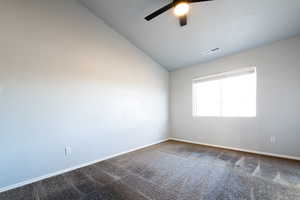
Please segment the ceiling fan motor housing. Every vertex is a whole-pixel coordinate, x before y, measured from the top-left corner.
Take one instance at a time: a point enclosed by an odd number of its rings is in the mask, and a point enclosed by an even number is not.
[[[172,0],[174,1],[161,8],[149,15],[144,18],[148,21],[149,21],[163,13],[173,8],[175,8],[180,4],[185,4],[186,7],[185,7],[183,12],[177,12],[180,14],[177,14],[179,18],[180,27],[181,26],[185,26],[187,23],[187,15],[189,8],[187,4],[203,2],[208,1],[214,1],[212,0]],[[175,12],[176,14],[176,11]]]

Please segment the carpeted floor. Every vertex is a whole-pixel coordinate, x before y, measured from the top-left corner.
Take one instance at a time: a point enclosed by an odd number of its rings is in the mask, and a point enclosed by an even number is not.
[[[168,141],[154,146],[130,153],[55,177],[48,179],[17,189],[0,194],[0,200],[115,200],[235,200],[300,200],[300,162],[274,158],[202,146],[172,141]]]

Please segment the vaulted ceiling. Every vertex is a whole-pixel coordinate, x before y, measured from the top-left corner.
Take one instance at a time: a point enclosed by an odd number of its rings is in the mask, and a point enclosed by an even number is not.
[[[283,39],[300,34],[300,0],[215,0],[211,2],[197,3],[191,5],[191,9],[188,18],[188,26],[180,27],[177,19],[171,10],[148,22],[143,18],[147,15],[161,7],[171,2],[171,0],[80,0],[87,7],[96,15],[101,18],[109,25],[167,69],[172,70],[211,60],[220,57],[272,42],[278,40]],[[218,51],[210,52],[209,50],[219,48]]]

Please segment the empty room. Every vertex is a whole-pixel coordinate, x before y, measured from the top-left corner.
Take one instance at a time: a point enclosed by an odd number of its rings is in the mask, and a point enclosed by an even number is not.
[[[300,0],[48,0],[0,0],[0,200],[300,200]]]

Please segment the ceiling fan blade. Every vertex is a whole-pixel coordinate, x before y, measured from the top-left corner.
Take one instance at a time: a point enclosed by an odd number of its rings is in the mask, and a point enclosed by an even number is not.
[[[144,18],[148,21],[149,21],[154,18],[170,9],[175,5],[172,3],[171,3],[167,5],[154,12],[146,17]]]
[[[183,26],[187,25],[187,15],[185,15],[180,17],[179,16],[179,20],[180,26]]]
[[[214,0],[188,0],[189,3],[196,3],[201,2],[212,1]]]

